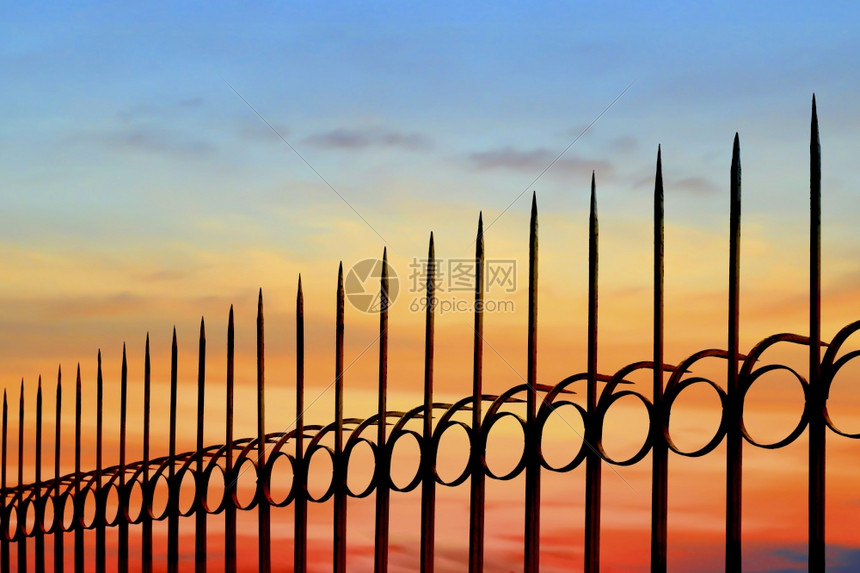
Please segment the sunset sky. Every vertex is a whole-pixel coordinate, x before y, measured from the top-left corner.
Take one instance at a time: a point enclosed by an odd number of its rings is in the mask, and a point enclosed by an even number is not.
[[[152,336],[157,455],[166,452],[166,394],[171,330],[179,335],[182,424],[193,421],[196,335],[203,315],[209,340],[207,441],[222,440],[225,334],[229,306],[236,307],[238,435],[253,435],[254,324],[258,287],[265,295],[270,432],[293,421],[294,309],[298,273],[304,285],[308,398],[311,418],[322,423],[331,417],[336,269],[387,252],[401,286],[390,317],[390,404],[407,408],[421,401],[423,316],[409,307],[421,294],[410,285],[411,268],[425,257],[431,230],[443,265],[472,257],[479,212],[483,212],[487,260],[515,262],[515,288],[487,292],[493,301],[511,301],[513,312],[487,312],[485,362],[487,391],[498,392],[520,382],[526,371],[528,213],[533,190],[540,214],[539,379],[548,385],[584,369],[588,190],[595,171],[600,219],[600,370],[611,373],[624,364],[651,357],[651,203],[657,146],[661,144],[666,194],[666,361],[674,362],[703,347],[725,347],[729,168],[733,135],[739,132],[743,170],[741,348],[775,332],[808,332],[809,104],[816,93],[823,151],[822,311],[824,339],[860,316],[860,204],[859,7],[846,4],[768,3],[495,3],[481,8],[462,3],[204,3],[200,4],[49,3],[5,5],[0,18],[0,268],[0,384],[9,394],[14,428],[21,377],[30,414],[39,374],[46,385],[46,410],[51,408],[58,364],[70,396],[75,366],[80,361],[85,390],[94,396],[96,351],[104,353],[108,427],[115,429],[121,344],[129,344],[130,428],[138,432],[144,338]],[[805,438],[784,452],[751,452],[745,474],[750,501],[745,533],[751,570],[805,568]],[[634,571],[647,563],[650,458],[624,474],[640,493],[627,504],[628,486],[605,469],[605,515],[606,570]],[[697,496],[670,487],[670,552],[677,571],[701,567],[691,555],[709,555],[722,568],[722,490]],[[860,534],[848,522],[860,499],[847,485],[856,477],[860,444],[832,436],[828,538],[842,561],[860,567]],[[346,304],[347,416],[371,413],[377,368],[376,317]],[[472,319],[468,312],[448,312],[437,318],[437,387],[444,398],[470,392]],[[780,382],[758,395],[759,428],[792,428],[801,392]],[[688,484],[724,483],[724,448],[697,464],[671,458],[672,480]],[[575,542],[557,563],[580,558],[581,517],[573,526],[546,510],[545,548],[569,534]],[[841,382],[839,423],[860,432],[860,389]],[[715,401],[704,392],[689,399],[685,427],[696,428]],[[487,550],[509,562],[504,529],[492,530]],[[772,529],[773,510],[786,495],[798,500]],[[180,449],[194,448],[193,425],[180,432]],[[331,517],[328,506],[317,511],[323,540]],[[443,300],[468,302],[471,294],[448,289]],[[521,531],[519,510],[497,521]],[[461,510],[468,491],[449,497]],[[64,425],[71,427],[71,398],[67,398]],[[565,478],[581,487],[582,471]]]

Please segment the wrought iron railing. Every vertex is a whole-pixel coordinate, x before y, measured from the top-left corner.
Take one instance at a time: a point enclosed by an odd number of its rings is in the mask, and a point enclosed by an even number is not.
[[[437,488],[470,483],[468,570],[483,570],[486,480],[507,480],[525,474],[524,572],[539,571],[542,473],[567,472],[585,464],[584,571],[600,570],[601,474],[604,465],[631,466],[652,453],[651,571],[666,571],[668,456],[704,457],[726,440],[726,571],[740,571],[742,550],[742,456],[745,442],[753,447],[777,449],[793,442],[808,429],[809,454],[808,543],[809,570],[825,570],[825,442],[828,429],[841,437],[860,438],[835,426],[828,413],[828,392],[837,373],[860,353],[842,350],[850,336],[860,329],[860,321],[846,325],[828,342],[821,341],[820,226],[820,153],[816,112],[813,98],[811,140],[809,333],[770,335],[742,355],[739,345],[741,178],[739,142],[735,135],[731,172],[728,348],[699,350],[675,366],[664,363],[664,298],[663,183],[658,149],[654,195],[653,354],[650,360],[631,363],[609,376],[597,371],[598,238],[595,181],[592,176],[589,236],[587,370],[548,386],[537,378],[538,223],[536,201],[532,202],[529,247],[527,373],[523,382],[497,395],[485,394],[482,380],[484,273],[483,225],[479,218],[476,247],[472,393],[453,404],[434,401],[435,252],[431,233],[427,264],[423,403],[405,413],[388,410],[387,395],[389,280],[384,252],[379,319],[379,372],[377,413],[366,419],[347,418],[344,412],[344,293],[342,265],[338,273],[335,360],[335,420],[324,426],[305,424],[303,295],[300,277],[296,303],[296,424],[288,433],[266,433],[263,302],[260,292],[257,319],[257,437],[234,438],[234,327],[232,306],[227,327],[226,410],[223,445],[203,444],[206,336],[200,321],[196,450],[182,453],[176,451],[177,413],[177,343],[174,329],[170,380],[169,451],[166,457],[150,458],[151,364],[147,336],[143,385],[143,452],[141,461],[126,461],[128,371],[124,347],[122,363],[118,465],[103,468],[103,381],[100,354],[98,366],[95,469],[84,472],[81,466],[81,379],[78,367],[75,392],[75,472],[60,475],[62,387],[59,374],[56,387],[54,475],[43,476],[41,379],[36,401],[35,483],[23,484],[24,430],[23,382],[19,408],[17,485],[7,485],[8,410],[5,392],[2,419],[2,493],[0,503],[0,568],[10,571],[10,544],[16,544],[18,571],[45,570],[46,539],[53,539],[54,571],[62,571],[68,534],[73,537],[74,571],[106,570],[106,529],[117,528],[117,570],[128,571],[129,562],[140,560],[144,572],[153,567],[153,522],[166,521],[168,570],[178,568],[180,518],[194,518],[196,569],[207,569],[207,521],[224,520],[224,570],[237,570],[237,511],[257,510],[259,571],[269,571],[273,561],[270,531],[271,508],[294,505],[293,569],[300,572],[307,568],[308,503],[331,503],[333,511],[332,570],[346,571],[348,499],[375,496],[375,571],[388,569],[390,493],[421,491],[420,570],[433,572]],[[799,422],[785,438],[766,444],[751,436],[744,423],[744,401],[751,386],[764,374],[779,370],[797,379],[806,401]],[[718,429],[702,448],[687,451],[677,446],[668,427],[673,405],[684,390],[698,384],[712,389],[723,405]],[[627,459],[613,459],[603,448],[604,421],[611,406],[624,397],[640,401],[649,415],[649,432],[640,449]],[[555,407],[575,408],[584,429],[582,444],[566,464],[553,465],[541,451],[543,431]],[[486,463],[486,445],[492,427],[508,418],[520,425],[525,440],[516,465],[506,474],[496,474]],[[444,480],[435,467],[443,434],[459,426],[471,442],[468,462],[460,475]],[[392,450],[399,439],[415,438],[421,454],[417,472],[407,484],[397,484],[391,477]],[[779,343],[808,346],[809,368],[806,376],[786,364],[759,364],[762,352]],[[351,489],[347,479],[351,456],[360,443],[370,447],[374,460],[373,478],[362,492]],[[331,457],[331,479],[319,496],[308,490],[309,461],[320,454]],[[692,373],[697,362],[710,358],[726,360],[727,387]],[[277,496],[273,467],[286,458],[293,476],[287,495]],[[654,376],[651,397],[634,390],[628,380],[635,371],[648,371]],[[236,483],[243,472],[253,472],[258,481],[250,500],[240,499]],[[85,563],[84,530],[95,531],[95,564]],[[180,503],[182,488],[191,485],[195,495],[186,507]],[[166,484],[168,496],[162,509],[156,501],[159,484]],[[226,485],[218,497],[209,492],[212,480]],[[509,408],[513,404],[525,405],[523,415]],[[34,555],[28,556],[27,539],[33,538]],[[140,543],[129,543],[131,535],[140,536]]]

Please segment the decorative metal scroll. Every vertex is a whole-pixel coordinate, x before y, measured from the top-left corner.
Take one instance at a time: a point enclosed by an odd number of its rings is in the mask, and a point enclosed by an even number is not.
[[[485,482],[525,476],[524,572],[539,571],[540,539],[540,489],[542,472],[569,472],[585,464],[586,492],[584,550],[584,571],[597,572],[600,564],[601,472],[604,465],[631,466],[652,453],[651,570],[666,571],[668,456],[702,457],[727,441],[726,571],[741,571],[742,452],[744,444],[776,450],[793,442],[809,429],[809,569],[825,570],[825,441],[827,429],[844,438],[860,438],[835,426],[828,409],[828,396],[835,377],[860,351],[843,351],[849,338],[860,329],[860,321],[846,325],[827,343],[820,340],[820,155],[816,109],[813,97],[811,145],[810,312],[808,334],[773,334],[742,355],[738,346],[741,177],[739,139],[734,137],[731,182],[728,349],[704,349],[671,366],[663,359],[663,183],[658,149],[654,195],[653,354],[650,360],[631,363],[609,376],[597,370],[598,228],[595,179],[592,175],[589,244],[587,370],[550,385],[537,381],[537,315],[538,226],[536,200],[532,202],[529,245],[527,373],[523,382],[497,395],[484,394],[482,379],[484,250],[483,225],[479,218],[476,246],[473,393],[454,403],[434,402],[435,251],[431,233],[427,263],[424,381],[424,402],[405,413],[387,409],[387,387],[389,279],[382,264],[377,413],[366,419],[344,417],[344,297],[342,265],[338,272],[335,371],[335,421],[323,427],[304,423],[304,321],[301,276],[298,283],[296,322],[297,357],[295,429],[286,433],[265,433],[265,398],[263,300],[260,292],[257,320],[257,437],[237,439],[233,436],[234,328],[232,306],[227,326],[226,412],[224,445],[203,445],[206,337],[202,320],[199,339],[197,442],[195,451],[176,453],[177,387],[177,343],[174,329],[171,365],[168,456],[152,459],[149,454],[151,373],[148,336],[145,349],[142,460],[126,462],[128,371],[124,347],[121,380],[119,465],[102,467],[102,356],[98,355],[96,469],[81,472],[81,379],[78,367],[75,389],[75,472],[60,476],[62,384],[59,372],[56,387],[56,444],[52,477],[42,476],[42,380],[36,398],[35,483],[23,484],[24,405],[23,388],[19,405],[17,486],[7,486],[8,407],[5,391],[2,418],[2,475],[0,479],[0,569],[10,571],[10,544],[17,544],[18,571],[45,570],[45,540],[53,537],[54,571],[62,571],[66,534],[73,534],[74,571],[92,568],[85,561],[84,530],[95,530],[95,571],[106,570],[106,528],[118,528],[118,571],[126,571],[130,561],[140,560],[144,572],[153,569],[153,521],[167,521],[168,568],[175,572],[179,563],[179,519],[194,517],[196,570],[207,569],[207,521],[224,515],[224,569],[236,571],[236,511],[256,510],[258,518],[259,571],[271,570],[270,508],[294,505],[294,571],[306,571],[308,504],[333,502],[333,570],[346,571],[348,499],[375,496],[375,571],[387,571],[390,492],[421,491],[420,570],[433,572],[436,488],[470,483],[469,571],[483,570]],[[788,373],[802,389],[805,404],[797,425],[782,439],[767,443],[750,434],[744,422],[744,401],[756,381],[774,370]],[[687,388],[707,386],[722,403],[720,422],[714,435],[699,449],[683,450],[668,429],[673,406]],[[603,446],[604,422],[613,405],[624,397],[639,401],[647,412],[649,429],[640,449],[625,459],[612,458]],[[583,441],[567,462],[555,465],[542,453],[542,435],[553,412],[558,407],[572,408],[581,418]],[[496,473],[486,462],[486,447],[493,428],[506,419],[520,425],[524,446],[510,472]],[[468,462],[459,475],[444,479],[437,470],[440,445],[447,432],[463,430],[471,445]],[[418,471],[404,484],[395,483],[391,475],[392,452],[399,441],[412,439],[420,446]],[[764,363],[760,358],[768,348],[788,343],[809,349],[809,369],[806,375],[787,365]],[[373,477],[363,490],[352,489],[347,480],[349,464],[360,445],[371,449],[374,461]],[[308,469],[315,456],[327,456],[332,464],[331,480],[316,495],[308,487]],[[697,363],[713,357],[726,361],[727,387],[695,374]],[[635,371],[651,372],[654,384],[650,396],[633,389],[628,380]],[[254,494],[243,500],[236,484],[244,471],[256,477]],[[273,470],[278,462],[290,464],[292,483],[276,483]],[[130,525],[139,525],[140,545],[129,545]],[[179,491],[191,488],[194,498],[183,507]],[[160,486],[169,492],[163,508],[155,500]],[[223,493],[210,496],[210,483],[224,484]],[[29,559],[26,540],[34,537],[35,554]],[[130,555],[129,547],[139,548],[139,555]]]

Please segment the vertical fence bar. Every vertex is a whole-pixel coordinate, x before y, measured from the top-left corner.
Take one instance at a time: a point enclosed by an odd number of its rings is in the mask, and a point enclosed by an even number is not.
[[[54,573],[62,573],[64,570],[64,548],[63,513],[57,513],[57,508],[56,501],[60,499],[61,485],[60,479],[61,475],[60,471],[62,426],[61,422],[62,406],[62,387],[61,382],[62,378],[61,367],[58,367],[56,394],[55,427],[54,487],[55,503],[54,509],[56,522],[57,526],[54,532]]]
[[[6,535],[10,520],[7,514],[7,494],[6,490],[7,476],[7,445],[8,411],[7,394],[4,388],[3,399],[2,424],[2,453],[0,463],[0,508],[2,508],[2,518],[0,518],[0,524],[3,528],[0,537],[0,570],[5,571],[10,571],[10,561],[9,542]]]
[[[470,517],[469,550],[469,573],[477,573],[483,572],[484,536],[485,474],[481,463],[482,423],[482,400],[483,386],[482,381],[484,278],[484,244],[482,214],[480,212],[476,242],[475,299],[474,318],[473,359],[473,394],[471,433],[470,464]]]
[[[585,433],[585,440],[594,445],[599,436],[596,423],[597,381],[598,285],[598,225],[595,176],[593,171],[591,183],[589,227],[588,311],[587,340],[587,411],[588,415]],[[600,554],[601,490],[601,476],[602,472],[600,456],[592,446],[587,452],[586,463],[585,535],[584,559],[586,573],[595,573],[599,572]]]
[[[207,568],[207,515],[202,503],[203,498],[206,492],[197,490],[202,484],[202,477],[204,469],[204,442],[205,384],[206,337],[204,320],[201,316],[198,353],[197,416],[197,449],[196,472],[197,482],[195,486],[196,507],[195,518],[195,573],[205,573]]]
[[[129,504],[122,501],[126,487],[126,460],[127,410],[128,370],[126,344],[123,342],[120,389],[120,431],[118,484],[120,494],[119,499],[120,506],[118,510],[117,555],[117,573],[127,573],[129,557],[128,549],[129,531],[129,524],[122,512],[124,506]]]
[[[377,445],[379,456],[377,460],[375,481],[377,490],[376,495],[375,530],[375,573],[386,573],[388,569],[389,515],[389,501],[390,457],[386,446],[387,402],[388,315],[389,295],[387,249],[384,248],[380,282],[379,365],[378,412],[379,417],[378,424]]]
[[[180,489],[176,482],[176,425],[178,378],[178,349],[176,331],[174,326],[173,331],[171,354],[170,393],[169,420],[168,471],[169,494],[167,512],[167,568],[169,573],[176,573],[178,569],[179,543],[178,544],[179,514],[178,494]]]
[[[81,477],[81,413],[82,399],[80,365],[78,363],[76,375],[75,433],[75,467],[74,490],[74,573],[84,573],[84,539],[83,518],[84,504],[80,494]]]
[[[150,420],[151,402],[151,367],[149,334],[147,333],[145,346],[144,369],[143,425],[142,451],[143,465],[142,477],[143,491],[148,490],[149,476],[150,448]],[[152,520],[146,508],[146,496],[143,496],[142,505],[141,532],[141,551],[142,573],[152,573]]]
[[[821,266],[820,261],[821,239],[821,154],[817,113],[815,99],[813,94],[810,145],[810,333],[809,384],[812,405],[810,409],[809,438],[809,570],[821,571],[825,570],[825,484],[826,450],[825,446],[826,430],[824,415],[826,399],[821,378],[820,359],[821,341]]]
[[[529,249],[529,280],[528,287],[529,307],[528,311],[527,374],[528,391],[527,396],[527,420],[525,446],[527,454],[525,496],[524,571],[528,573],[538,573],[540,558],[540,499],[541,483],[539,450],[540,442],[536,417],[538,395],[537,390],[537,328],[538,294],[537,290],[538,276],[538,216],[536,200],[536,194],[533,193],[530,222]]]
[[[17,489],[17,508],[18,512],[17,527],[17,533],[16,537],[17,541],[18,567],[19,573],[27,573],[27,541],[25,535],[26,514],[23,510],[23,459],[24,425],[25,421],[24,410],[24,383],[22,378],[20,389],[19,412],[17,475],[18,488]]]
[[[726,573],[741,571],[742,563],[741,533],[742,517],[742,438],[740,430],[740,402],[738,378],[739,351],[739,278],[741,195],[741,172],[739,138],[736,132],[734,140],[730,184],[729,308],[728,319],[728,360],[727,387],[729,418],[727,433],[726,516]]]
[[[307,499],[306,495],[307,481],[307,470],[304,459],[304,320],[301,275],[299,275],[298,282],[296,305],[296,450],[296,474],[295,478],[298,485],[295,495],[294,540],[294,572],[299,573],[304,573],[307,566]]]
[[[236,488],[237,479],[233,475],[233,420],[234,386],[234,349],[235,343],[233,306],[231,304],[229,313],[227,335],[226,396],[225,423],[225,446],[226,450],[225,471],[225,509],[224,514],[225,518],[225,573],[236,573],[236,507],[232,498]]]
[[[96,466],[95,475],[96,485],[95,489],[96,509],[95,513],[96,555],[96,573],[104,573],[106,565],[106,547],[105,510],[106,500],[102,498],[103,448],[103,381],[101,353],[99,349],[97,361],[97,400],[96,404],[97,410],[96,422],[97,426],[96,439]]]
[[[36,405],[35,456],[35,475],[34,492],[36,525],[34,534],[35,556],[35,565],[37,573],[45,571],[45,556],[44,535],[38,525],[42,496],[41,466],[42,458],[42,449],[41,445],[42,437],[42,393],[41,374],[38,379]]]
[[[333,573],[346,573],[346,535],[347,527],[346,466],[343,459],[343,367],[344,345],[344,304],[343,265],[339,263],[336,297],[335,367],[335,454],[334,465],[336,489],[334,494],[333,555]]]
[[[432,440],[433,422],[433,386],[435,311],[435,283],[436,269],[434,239],[431,231],[426,268],[425,349],[424,358],[424,399],[422,452],[421,456],[422,468],[421,515],[421,573],[433,573],[435,564],[435,466],[436,462]]]
[[[257,466],[258,478],[262,476],[266,458],[265,411],[264,345],[264,326],[262,288],[260,289],[258,299],[257,326],[257,411],[258,433],[258,455]],[[258,539],[259,569],[260,573],[269,573],[271,567],[270,534],[270,506],[262,495],[262,488],[258,487],[259,500],[258,507]]]
[[[666,421],[663,402],[664,380],[663,358],[664,340],[664,195],[662,173],[661,150],[658,145],[658,150],[654,193],[653,286],[653,406],[655,414],[651,429],[652,461],[651,542],[651,573],[666,573],[668,481],[668,445],[665,439]]]

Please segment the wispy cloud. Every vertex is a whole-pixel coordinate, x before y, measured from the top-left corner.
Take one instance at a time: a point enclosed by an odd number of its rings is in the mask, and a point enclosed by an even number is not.
[[[423,134],[392,131],[377,128],[359,129],[338,128],[332,130],[311,135],[303,141],[308,144],[323,149],[361,149],[377,147],[397,148],[409,151],[417,151],[429,148],[431,144],[430,139]]]
[[[545,148],[539,148],[531,150],[519,150],[508,146],[486,151],[473,153],[468,156],[468,160],[473,168],[484,171],[501,169],[535,174],[546,168],[558,155]],[[555,162],[551,170],[562,173],[582,175],[597,171],[605,176],[612,174],[613,170],[611,163],[601,160],[590,160],[573,157],[564,157]]]
[[[132,122],[143,119],[163,118],[190,111],[202,107],[205,103],[205,98],[199,97],[192,97],[168,103],[141,103],[133,105],[117,113],[117,117],[126,122]]]
[[[112,151],[164,155],[173,157],[196,158],[212,155],[216,148],[208,142],[173,131],[154,127],[130,127],[110,130],[81,132],[68,137],[63,141],[69,145],[77,145],[83,143],[89,143]]]

